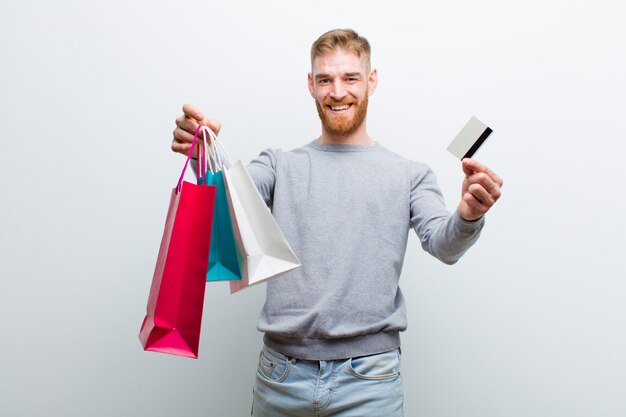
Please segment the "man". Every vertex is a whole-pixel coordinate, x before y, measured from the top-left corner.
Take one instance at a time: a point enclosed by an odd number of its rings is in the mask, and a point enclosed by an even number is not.
[[[254,390],[253,416],[403,416],[403,399],[400,371],[399,332],[406,329],[405,301],[398,285],[410,227],[415,230],[425,250],[449,265],[456,262],[477,239],[484,222],[483,216],[500,196],[501,179],[488,168],[471,159],[463,160],[462,198],[455,212],[447,212],[433,173],[426,165],[402,158],[378,144],[366,133],[367,98],[377,89],[377,71],[370,68],[370,47],[368,41],[351,30],[333,30],[322,35],[311,47],[312,70],[308,77],[308,86],[321,120],[322,134],[315,140],[293,151],[265,150],[247,167],[251,176],[302,264],[300,268],[267,283],[266,301],[258,322],[258,329],[265,333]],[[219,131],[219,122],[207,120],[194,106],[184,105],[184,115],[177,119],[172,149],[186,155],[198,123]]]

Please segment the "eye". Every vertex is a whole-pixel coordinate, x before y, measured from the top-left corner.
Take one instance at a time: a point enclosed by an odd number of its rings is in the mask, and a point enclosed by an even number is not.
[[[330,82],[330,80],[328,79],[319,79],[318,82],[318,84],[329,84]]]

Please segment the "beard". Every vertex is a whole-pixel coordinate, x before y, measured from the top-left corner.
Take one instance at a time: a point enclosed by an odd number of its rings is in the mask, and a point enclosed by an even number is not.
[[[317,111],[324,128],[331,134],[337,136],[347,136],[355,132],[361,125],[364,121],[366,116],[368,103],[368,92],[366,91],[363,101],[359,102],[355,99],[333,100],[327,100],[320,104],[318,100],[315,100]],[[343,105],[348,104],[355,108],[352,116],[337,116],[328,114],[327,105]]]

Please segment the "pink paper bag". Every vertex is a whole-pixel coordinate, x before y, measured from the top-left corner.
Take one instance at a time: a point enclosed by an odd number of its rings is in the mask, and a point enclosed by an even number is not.
[[[198,129],[178,184],[172,191],[167,217],[147,305],[147,314],[141,326],[139,338],[145,350],[197,358],[198,352],[209,251],[215,193],[215,186],[196,185],[182,180],[195,145],[199,130]]]

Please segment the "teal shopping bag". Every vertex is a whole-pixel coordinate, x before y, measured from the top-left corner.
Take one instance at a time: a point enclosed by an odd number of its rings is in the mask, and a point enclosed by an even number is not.
[[[212,185],[216,187],[215,200],[213,218],[213,225],[211,235],[211,243],[209,256],[208,271],[206,277],[207,281],[241,280],[241,272],[238,259],[239,255],[234,236],[227,198],[223,175],[222,171],[214,173],[207,171],[204,176],[198,178],[198,184],[208,185]]]

